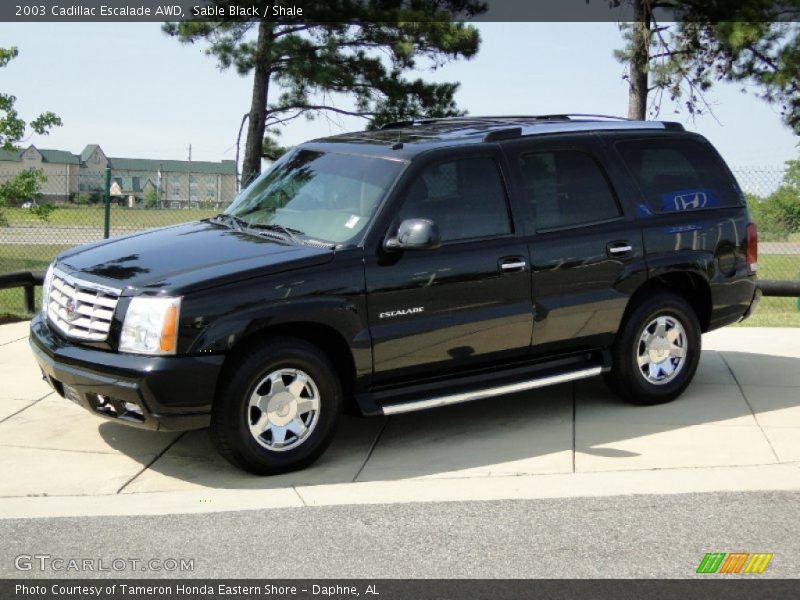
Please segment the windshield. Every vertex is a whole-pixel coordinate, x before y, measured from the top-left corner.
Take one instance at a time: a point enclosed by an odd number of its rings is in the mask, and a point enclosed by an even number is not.
[[[239,218],[241,225],[256,228],[271,228],[291,231],[301,239],[306,237],[337,244],[352,240],[363,230],[372,217],[387,191],[404,166],[404,162],[390,159],[331,153],[301,149],[283,157],[245,189],[224,213]]]

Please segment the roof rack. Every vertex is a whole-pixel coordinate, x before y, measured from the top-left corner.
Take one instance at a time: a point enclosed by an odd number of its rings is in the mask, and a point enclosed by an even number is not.
[[[397,129],[439,123],[467,124],[471,123],[480,124],[486,124],[493,123],[499,125],[506,125],[525,122],[548,121],[591,120],[610,120],[629,121],[630,119],[623,117],[611,115],[580,113],[565,113],[561,114],[537,115],[513,115],[491,116],[468,116],[433,118],[425,118],[392,122],[383,125],[379,129]]]
[[[546,117],[536,117],[539,118],[563,119],[572,120],[594,120],[598,119],[609,120],[630,121],[630,118],[612,115],[585,113],[565,113],[567,114],[554,115],[550,115]]]

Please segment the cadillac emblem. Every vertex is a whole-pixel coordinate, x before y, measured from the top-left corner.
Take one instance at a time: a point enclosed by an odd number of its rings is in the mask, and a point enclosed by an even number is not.
[[[76,320],[80,316],[78,310],[78,302],[76,297],[71,297],[67,302],[65,308],[66,315],[67,321],[71,322]]]

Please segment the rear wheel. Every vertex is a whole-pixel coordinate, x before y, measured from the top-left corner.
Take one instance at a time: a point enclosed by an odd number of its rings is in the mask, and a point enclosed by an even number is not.
[[[341,386],[335,370],[325,354],[307,342],[285,338],[272,338],[269,343],[246,356],[225,375],[213,409],[210,433],[212,441],[220,454],[236,466],[253,473],[263,475],[287,472],[308,466],[321,455],[332,439],[341,409],[342,397]]]
[[[631,403],[641,405],[651,405],[671,401],[681,394],[690,383],[696,371],[701,351],[701,333],[699,321],[693,308],[684,298],[669,292],[661,292],[645,297],[629,314],[618,334],[612,350],[613,369],[606,376],[607,384],[621,397]]]

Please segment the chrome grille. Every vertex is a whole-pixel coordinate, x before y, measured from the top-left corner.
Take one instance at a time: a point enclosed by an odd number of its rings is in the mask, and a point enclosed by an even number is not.
[[[121,290],[116,289],[73,278],[59,271],[54,271],[50,287],[47,315],[51,323],[68,336],[78,339],[94,341],[102,341],[106,340]]]

